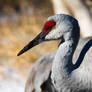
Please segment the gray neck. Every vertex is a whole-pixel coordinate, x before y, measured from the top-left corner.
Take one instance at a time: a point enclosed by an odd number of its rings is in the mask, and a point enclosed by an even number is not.
[[[72,70],[73,69],[72,58],[77,45],[79,40],[79,33],[77,32],[76,34],[76,31],[72,31],[74,32],[68,32],[64,34],[63,39],[63,43],[61,44],[60,45],[58,49],[55,57],[53,63],[52,68],[52,72],[56,71],[56,70],[60,72],[60,74],[62,70],[63,72],[63,70],[67,72],[65,73],[70,73]],[[58,70],[59,68],[60,70],[61,71]]]
[[[52,71],[51,78],[53,81],[52,81],[55,86],[56,88],[57,86],[57,89],[61,87],[62,83],[62,82],[67,81],[69,81],[67,79],[69,78],[69,74],[71,73],[73,69],[72,58],[77,45],[77,42],[79,41],[75,41],[72,39],[68,39],[70,40],[65,40],[65,42],[60,45],[58,49],[55,57],[53,63],[52,67]],[[55,83],[56,81],[56,85]]]
[[[53,66],[51,67],[53,67],[52,72],[57,69],[61,69],[60,70],[60,74],[62,70],[67,71],[65,72],[70,73],[72,71],[73,67],[72,59],[74,52],[76,48],[76,45],[73,40],[68,40],[66,41],[60,45],[58,49],[55,57],[53,62]],[[54,69],[54,70],[53,71],[53,69]],[[57,71],[58,71],[59,70],[57,70]]]

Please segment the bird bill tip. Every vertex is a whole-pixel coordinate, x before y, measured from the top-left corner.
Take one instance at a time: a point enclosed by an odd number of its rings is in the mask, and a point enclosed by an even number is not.
[[[19,56],[22,54],[21,51],[16,55]]]

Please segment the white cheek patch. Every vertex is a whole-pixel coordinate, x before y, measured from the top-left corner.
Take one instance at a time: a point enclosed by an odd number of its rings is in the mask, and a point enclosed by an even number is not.
[[[51,39],[56,38],[55,30],[52,30],[51,33],[50,31],[48,35],[46,35],[45,39],[49,39],[47,40]]]
[[[59,29],[54,29],[50,32],[48,33],[50,34],[46,35],[45,39],[49,40],[52,39],[59,39],[62,35],[62,33],[60,29],[58,28]]]

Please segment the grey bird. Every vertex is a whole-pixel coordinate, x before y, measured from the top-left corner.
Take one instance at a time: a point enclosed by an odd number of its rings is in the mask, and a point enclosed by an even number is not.
[[[57,51],[47,54],[39,59],[32,68],[26,83],[25,92],[92,92],[92,53],[91,55],[92,47],[91,49],[92,43],[92,37],[82,38],[80,40],[80,28],[77,20],[71,16],[64,14],[57,14],[53,16],[51,16],[49,17],[46,22],[41,33],[24,47],[18,54],[18,56],[22,54],[33,47],[41,43],[42,42],[54,40],[61,40],[61,41],[57,50]]]

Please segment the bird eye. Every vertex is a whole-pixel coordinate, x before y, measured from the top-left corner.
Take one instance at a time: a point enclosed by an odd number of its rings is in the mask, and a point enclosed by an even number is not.
[[[51,21],[47,21],[45,24],[43,29],[44,33],[48,34],[51,30],[55,28],[56,22],[53,20],[49,20]]]
[[[52,26],[50,26],[49,29],[50,30],[54,27]]]

